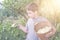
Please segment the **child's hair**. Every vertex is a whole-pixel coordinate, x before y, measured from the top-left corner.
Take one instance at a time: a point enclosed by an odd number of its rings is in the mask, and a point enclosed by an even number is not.
[[[34,12],[38,10],[38,5],[35,3],[31,3],[27,5],[26,8],[28,10],[30,10]]]

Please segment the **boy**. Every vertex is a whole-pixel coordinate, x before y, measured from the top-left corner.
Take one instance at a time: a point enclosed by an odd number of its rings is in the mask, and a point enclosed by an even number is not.
[[[48,22],[48,20],[44,18],[39,16],[38,13],[38,8],[37,4],[33,3],[32,3],[28,5],[27,4],[26,10],[29,17],[29,18],[26,24],[26,27],[25,27],[21,25],[19,25],[19,29],[20,29],[26,33],[27,33],[27,35],[26,40],[42,40],[40,39],[39,38],[36,33],[34,29],[34,27],[35,23],[40,21],[44,21]],[[49,33],[48,37],[50,35]]]

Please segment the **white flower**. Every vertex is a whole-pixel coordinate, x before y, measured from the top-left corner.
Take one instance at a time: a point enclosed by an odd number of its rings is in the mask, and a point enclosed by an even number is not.
[[[46,33],[50,31],[52,27],[49,27],[47,26],[43,28],[38,30],[37,32],[38,34],[42,34]]]
[[[12,27],[16,27],[15,24],[17,23],[15,23],[10,26]]]

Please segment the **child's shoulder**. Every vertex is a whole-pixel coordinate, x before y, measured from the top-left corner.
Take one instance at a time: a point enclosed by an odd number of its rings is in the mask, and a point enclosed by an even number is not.
[[[40,19],[48,19],[42,16],[39,16]]]
[[[39,17],[40,21],[48,21],[48,19],[42,16]]]

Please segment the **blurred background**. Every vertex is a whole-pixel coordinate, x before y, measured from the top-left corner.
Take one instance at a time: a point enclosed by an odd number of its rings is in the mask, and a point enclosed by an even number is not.
[[[55,35],[49,39],[54,40],[60,40],[60,0],[0,0],[0,40],[25,40],[25,36],[26,34],[17,28],[16,29],[17,24],[20,24],[24,25],[24,27],[28,18],[25,7],[26,7],[27,4],[31,2],[35,2],[39,7],[38,13],[39,11],[40,16],[44,16],[45,17],[54,25],[55,25],[57,31]],[[15,26],[13,25],[14,23],[15,25]],[[16,23],[16,24],[15,24],[15,23]]]

